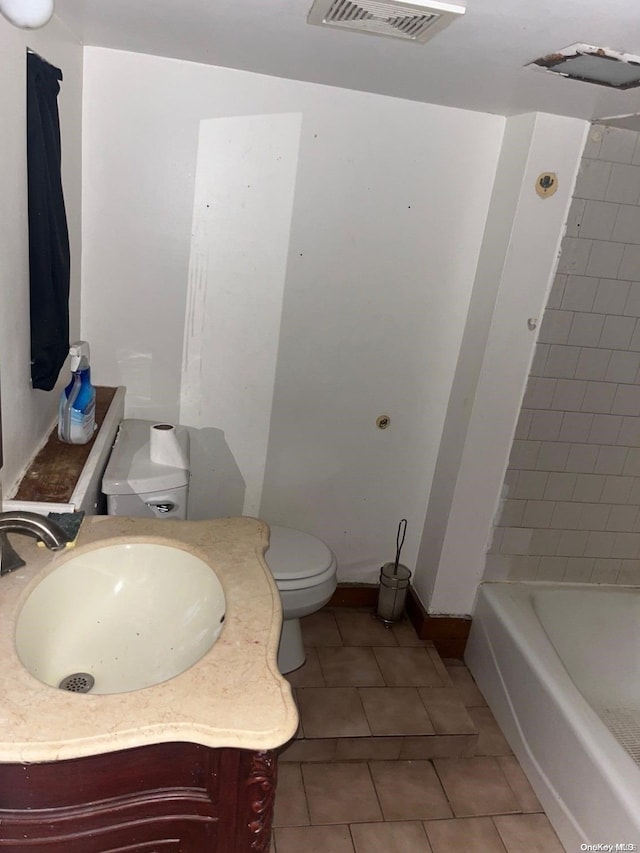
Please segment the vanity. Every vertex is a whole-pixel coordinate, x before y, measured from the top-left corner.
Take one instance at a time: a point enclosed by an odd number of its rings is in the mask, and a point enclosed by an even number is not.
[[[26,537],[14,537],[14,544],[27,565],[0,579],[0,679],[2,686],[0,717],[0,850],[63,853],[244,853],[269,851],[277,768],[276,749],[294,736],[299,718],[288,684],[275,665],[281,624],[280,595],[262,557],[268,545],[268,526],[253,518],[234,518],[193,522],[94,516],[85,518],[74,546],[54,553]],[[68,621],[58,600],[39,617],[42,632],[51,640],[39,646],[49,649],[54,675],[42,673],[16,640],[20,617],[45,584],[62,576],[73,560],[131,544],[168,548],[203,562],[215,573],[224,594],[224,610],[214,643],[197,661],[164,680],[124,692],[86,692],[57,688],[55,666],[65,666],[59,623],[77,624],[81,648],[90,645],[90,631],[82,616],[83,601],[87,603],[89,621],[101,622],[100,612],[90,609],[88,593],[68,596]],[[105,643],[103,657],[134,659],[145,632],[129,613],[124,631],[132,629],[127,651]],[[166,626],[149,623],[159,646],[174,628],[166,618]],[[186,637],[195,605],[175,612]],[[171,640],[158,667],[184,642]]]

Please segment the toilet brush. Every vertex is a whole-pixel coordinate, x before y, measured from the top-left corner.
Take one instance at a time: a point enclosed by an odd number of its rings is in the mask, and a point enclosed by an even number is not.
[[[404,565],[400,563],[400,557],[406,534],[407,520],[402,518],[398,527],[396,542],[396,553],[395,560],[384,564],[381,569],[380,576],[380,583],[376,616],[388,627],[394,622],[399,620],[403,615],[406,593],[411,576],[411,571]]]

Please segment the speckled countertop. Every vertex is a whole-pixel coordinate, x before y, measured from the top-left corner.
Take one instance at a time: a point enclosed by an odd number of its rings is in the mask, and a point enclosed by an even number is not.
[[[55,553],[39,546],[29,537],[11,535],[15,548],[28,565],[0,579],[0,762],[35,762],[80,757],[162,742],[187,741],[207,746],[270,749],[287,742],[296,731],[298,716],[289,685],[278,672],[276,660],[281,622],[280,597],[263,557],[268,544],[268,526],[254,518],[234,518],[195,522],[94,516],[86,518],[74,547]],[[27,671],[18,658],[14,637],[16,621],[24,601],[40,580],[65,560],[85,549],[133,539],[166,544],[176,543],[207,561],[215,570],[225,592],[227,609],[224,627],[215,645],[194,666],[168,681],[129,693],[93,695],[67,692],[42,684]]]

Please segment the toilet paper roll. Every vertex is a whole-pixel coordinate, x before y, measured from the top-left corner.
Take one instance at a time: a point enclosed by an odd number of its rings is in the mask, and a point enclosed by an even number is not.
[[[174,425],[166,423],[159,423],[151,426],[150,431],[150,458],[153,463],[184,469],[189,469],[188,434],[185,428],[180,436]]]

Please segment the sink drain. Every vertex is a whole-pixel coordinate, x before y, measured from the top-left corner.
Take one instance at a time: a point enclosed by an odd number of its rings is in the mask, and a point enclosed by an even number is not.
[[[89,693],[95,684],[95,678],[89,673],[78,672],[69,675],[62,679],[58,686],[61,689],[78,693]]]

